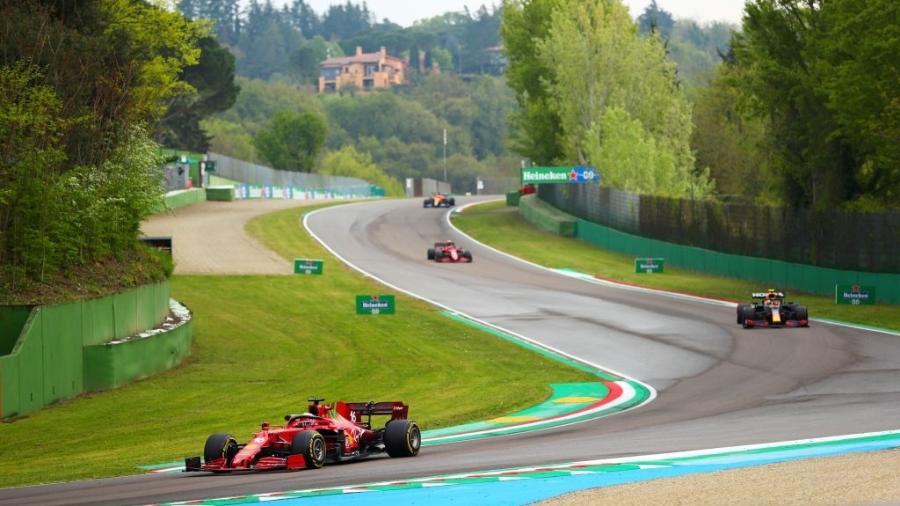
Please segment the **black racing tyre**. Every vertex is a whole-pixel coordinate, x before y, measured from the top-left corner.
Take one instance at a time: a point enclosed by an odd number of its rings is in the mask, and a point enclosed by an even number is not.
[[[429,248],[427,251],[427,259],[430,260],[434,260],[435,258],[435,249],[433,248]]]
[[[750,328],[750,326],[746,321],[756,319],[755,316],[756,311],[754,305],[743,305],[739,318],[743,328]]]
[[[226,457],[226,465],[230,465],[232,459],[238,451],[238,445],[236,441],[231,435],[224,433],[215,433],[208,437],[204,447],[204,462],[207,464],[222,457]]]
[[[448,201],[449,206],[451,207],[455,206],[455,198],[450,198]]]
[[[806,306],[801,305],[797,304],[795,308],[795,318],[798,320],[809,320],[808,314],[808,310]],[[808,327],[808,322],[807,325]]]
[[[307,468],[320,468],[324,465],[326,457],[326,443],[324,437],[318,432],[314,430],[305,430],[297,433],[292,440],[291,449],[291,454],[299,454],[303,456],[306,462]]]
[[[439,261],[443,258],[444,254],[442,249],[436,248],[434,252],[434,255],[433,260]]]
[[[470,262],[473,260],[471,252],[467,251],[465,251],[462,255],[462,257],[466,259]]]
[[[744,319],[743,315],[744,317],[743,311],[747,304],[738,304],[736,309],[737,317],[737,324],[743,324]]]
[[[393,420],[387,424],[384,434],[384,439],[385,449],[389,456],[394,457],[411,457],[418,454],[421,444],[421,433],[419,427],[413,422],[409,420]]]

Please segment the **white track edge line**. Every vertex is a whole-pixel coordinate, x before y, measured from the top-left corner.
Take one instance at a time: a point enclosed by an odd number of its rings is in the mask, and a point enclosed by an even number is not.
[[[648,391],[648,397],[640,403],[630,408],[607,415],[612,416],[642,407],[653,401],[657,396],[656,389],[645,383],[632,377],[607,368],[602,367],[589,361],[542,343],[518,333],[472,316],[468,314],[436,301],[410,291],[388,282],[364,270],[351,262],[338,253],[328,245],[316,234],[310,228],[308,222],[309,218],[320,212],[345,207],[341,205],[337,205],[311,211],[305,214],[302,222],[305,230],[326,250],[345,264],[363,275],[409,296],[426,302],[468,319],[512,336],[543,349],[589,366],[595,369],[612,373],[641,385]],[[571,424],[556,425],[555,427],[559,427]],[[449,222],[449,214],[452,210],[447,213]],[[533,429],[537,431],[546,429]]]

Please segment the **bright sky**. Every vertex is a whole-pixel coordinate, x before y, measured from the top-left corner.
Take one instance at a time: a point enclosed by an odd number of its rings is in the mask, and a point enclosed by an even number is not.
[[[482,5],[500,4],[500,0],[366,0],[369,10],[374,13],[378,20],[385,18],[403,26],[410,26],[413,21],[453,11],[461,11],[467,6],[473,13]],[[745,0],[657,0],[657,4],[663,9],[672,13],[675,18],[691,18],[701,22],[714,21],[727,21],[739,25]],[[331,4],[344,4],[347,0],[307,0],[308,4],[319,14],[324,13]],[[650,4],[650,0],[624,0],[631,10],[632,16],[636,17]],[[290,3],[290,0],[273,0],[274,4]],[[361,0],[354,0],[353,3],[361,3]]]

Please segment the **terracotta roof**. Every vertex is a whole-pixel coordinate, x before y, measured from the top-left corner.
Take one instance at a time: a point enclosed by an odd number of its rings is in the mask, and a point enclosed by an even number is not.
[[[320,66],[341,66],[354,63],[377,63],[380,61],[381,57],[380,53],[370,53],[357,56],[330,58],[321,62]]]

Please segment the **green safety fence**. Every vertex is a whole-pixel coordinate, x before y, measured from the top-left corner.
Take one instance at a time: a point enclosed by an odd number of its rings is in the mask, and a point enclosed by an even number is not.
[[[94,381],[96,377],[110,376],[116,379],[111,384],[118,387],[125,378],[142,377],[172,365],[173,360],[181,360],[190,349],[190,326],[171,336],[159,334],[139,345],[123,347],[141,351],[125,354],[131,365],[123,366],[121,360],[109,362],[117,370],[109,374],[91,367],[103,367],[105,363],[93,361],[94,355],[85,350],[104,346],[112,340],[127,337],[155,327],[169,315],[169,285],[166,281],[140,287],[110,296],[65,304],[36,307],[16,306],[0,307],[0,418],[22,415],[52,403],[71,398],[85,391],[91,391],[87,384],[106,384]],[[116,357],[124,352],[116,351]]]
[[[888,273],[876,273],[833,269],[769,259],[731,254],[656,240],[626,233],[578,218],[577,223],[577,237],[596,246],[628,255],[646,257],[664,257],[667,264],[689,270],[728,277],[755,281],[769,285],[823,295],[832,295],[836,284],[856,284],[877,286],[878,302],[900,304],[900,274]]]
[[[164,205],[155,211],[159,212],[163,212],[169,209],[174,209],[205,201],[207,197],[206,191],[202,188],[192,188],[194,189],[180,190],[167,193],[164,197]]]
[[[572,216],[565,213],[547,204],[540,200],[534,195],[520,197],[518,204],[520,213],[526,220],[540,228],[559,235],[572,237],[576,235],[576,219]]]

